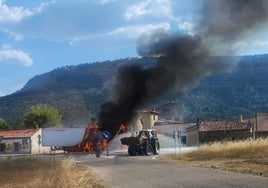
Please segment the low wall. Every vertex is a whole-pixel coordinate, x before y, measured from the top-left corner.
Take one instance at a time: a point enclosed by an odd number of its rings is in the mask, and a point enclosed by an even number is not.
[[[268,131],[265,131],[261,132],[257,132],[256,136],[259,137],[268,137]]]
[[[202,143],[206,143],[219,141],[228,140],[240,140],[249,138],[253,135],[251,134],[249,129],[243,129],[241,130],[229,130],[211,131],[200,131],[199,134],[199,142]]]

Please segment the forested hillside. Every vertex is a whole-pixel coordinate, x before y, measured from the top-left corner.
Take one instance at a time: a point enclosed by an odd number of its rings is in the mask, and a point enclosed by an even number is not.
[[[19,125],[19,121],[26,109],[33,105],[40,104],[48,104],[58,109],[63,117],[63,124],[66,126],[72,126],[74,127],[87,125],[92,117],[96,118],[99,111],[99,106],[106,101],[111,99],[111,92],[109,92],[110,84],[116,72],[117,67],[121,64],[141,63],[151,61],[151,60],[131,58],[117,60],[84,64],[73,66],[69,66],[58,68],[50,72],[40,75],[38,75],[28,81],[28,83],[19,91],[11,95],[3,97],[0,97],[0,117],[7,121],[9,125],[15,127]]]
[[[63,117],[63,124],[69,127],[86,126],[92,117],[97,117],[100,105],[112,99],[110,90],[111,83],[116,73],[117,67],[121,64],[139,63],[148,66],[153,66],[155,60],[148,58],[128,58],[119,60],[69,66],[58,68],[50,72],[40,75],[34,77],[19,91],[11,95],[0,98],[0,118],[4,119],[10,125],[14,127],[18,126],[20,118],[28,107],[37,104],[48,104],[53,106],[59,110]],[[172,101],[180,101],[184,106],[183,112],[186,122],[194,122],[196,118],[203,119],[222,119],[237,118],[240,113],[247,117],[253,117],[256,111],[261,111],[268,110],[268,55],[259,55],[257,56],[245,56],[241,58],[236,66],[230,71],[204,77],[196,87],[186,91],[170,91],[156,100],[149,101],[144,108],[156,107],[165,102]]]
[[[243,114],[246,117],[254,117],[255,111],[263,111],[268,110],[268,66],[268,55],[262,55],[260,56],[248,56],[242,57],[237,65],[231,72],[227,72],[220,74],[214,75],[204,78],[201,82],[198,87],[191,91],[190,93],[193,93],[195,97],[199,94],[203,95],[206,100],[202,101],[200,105],[201,111],[198,112],[199,118],[209,119],[213,119],[234,118],[239,116],[239,114]],[[197,104],[192,104],[196,109],[199,100],[194,101]],[[192,102],[195,100],[190,100],[189,105]],[[195,113],[194,111],[191,112]]]

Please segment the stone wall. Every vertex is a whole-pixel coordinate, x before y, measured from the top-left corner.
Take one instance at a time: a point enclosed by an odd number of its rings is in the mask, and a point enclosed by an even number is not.
[[[210,131],[200,131],[199,134],[199,141],[201,144],[204,143],[214,142],[218,141],[235,140],[240,140],[250,138],[252,135],[252,133],[250,133],[250,129],[241,129],[239,130],[228,130]]]
[[[262,132],[257,132],[256,135],[258,138],[263,137],[268,137],[268,131],[264,131]]]

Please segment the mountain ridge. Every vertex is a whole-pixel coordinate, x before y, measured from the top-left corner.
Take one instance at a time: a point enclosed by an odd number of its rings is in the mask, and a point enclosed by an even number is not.
[[[100,107],[103,103],[113,99],[112,93],[106,85],[114,79],[118,65],[137,63],[147,66],[153,66],[155,59],[151,58],[128,58],[117,60],[83,64],[63,67],[55,69],[49,72],[36,76],[29,80],[22,89],[8,96],[0,97],[0,118],[5,119],[13,128],[19,125],[20,118],[28,107],[40,103],[51,105],[58,109],[63,116],[63,125],[70,127],[79,127],[87,125],[92,117],[97,117]],[[236,66],[231,70],[203,77],[197,86],[187,91],[177,91],[173,90],[168,92],[156,100],[150,101],[144,107],[158,106],[168,101],[178,101],[184,105],[183,111],[186,122],[193,122],[197,119],[219,119],[234,118],[242,114],[246,117],[253,117],[256,111],[264,111],[268,109],[268,54],[248,56],[242,56]]]

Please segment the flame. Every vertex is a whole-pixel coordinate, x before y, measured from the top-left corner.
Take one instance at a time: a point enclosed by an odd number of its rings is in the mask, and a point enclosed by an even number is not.
[[[95,151],[96,141],[101,138],[100,132],[100,128],[99,126],[95,124],[96,125],[90,125],[86,128],[85,133],[83,137],[83,139],[81,143],[75,146],[65,147],[64,146],[64,151],[73,152],[93,152]],[[118,136],[120,134],[125,133],[127,132],[127,128],[122,123],[115,135],[116,136]],[[107,140],[101,139],[101,145],[102,151],[106,150],[108,148],[108,144]]]
[[[108,145],[107,141],[101,138],[101,135],[97,135],[100,134],[100,127],[97,125],[89,125],[86,129],[82,142],[76,146],[72,147],[64,147],[65,152],[66,151],[75,152],[91,152],[95,151],[95,146],[98,139],[101,139],[101,145],[103,151],[107,149]]]
[[[87,128],[83,139],[84,143],[83,145],[84,145],[83,151],[87,152],[96,150],[95,149],[95,143],[93,142],[96,142],[98,138],[102,137],[101,136],[97,134],[100,134],[100,127],[97,125],[89,125]],[[101,140],[101,144],[102,150],[108,149],[107,148],[108,144],[106,140],[102,139]]]
[[[106,150],[108,148],[108,144],[107,140],[102,139],[101,142],[102,150]]]
[[[122,124],[121,124],[118,130],[115,135],[116,136],[117,136],[121,133],[127,133],[127,129],[126,126],[125,126]]]

